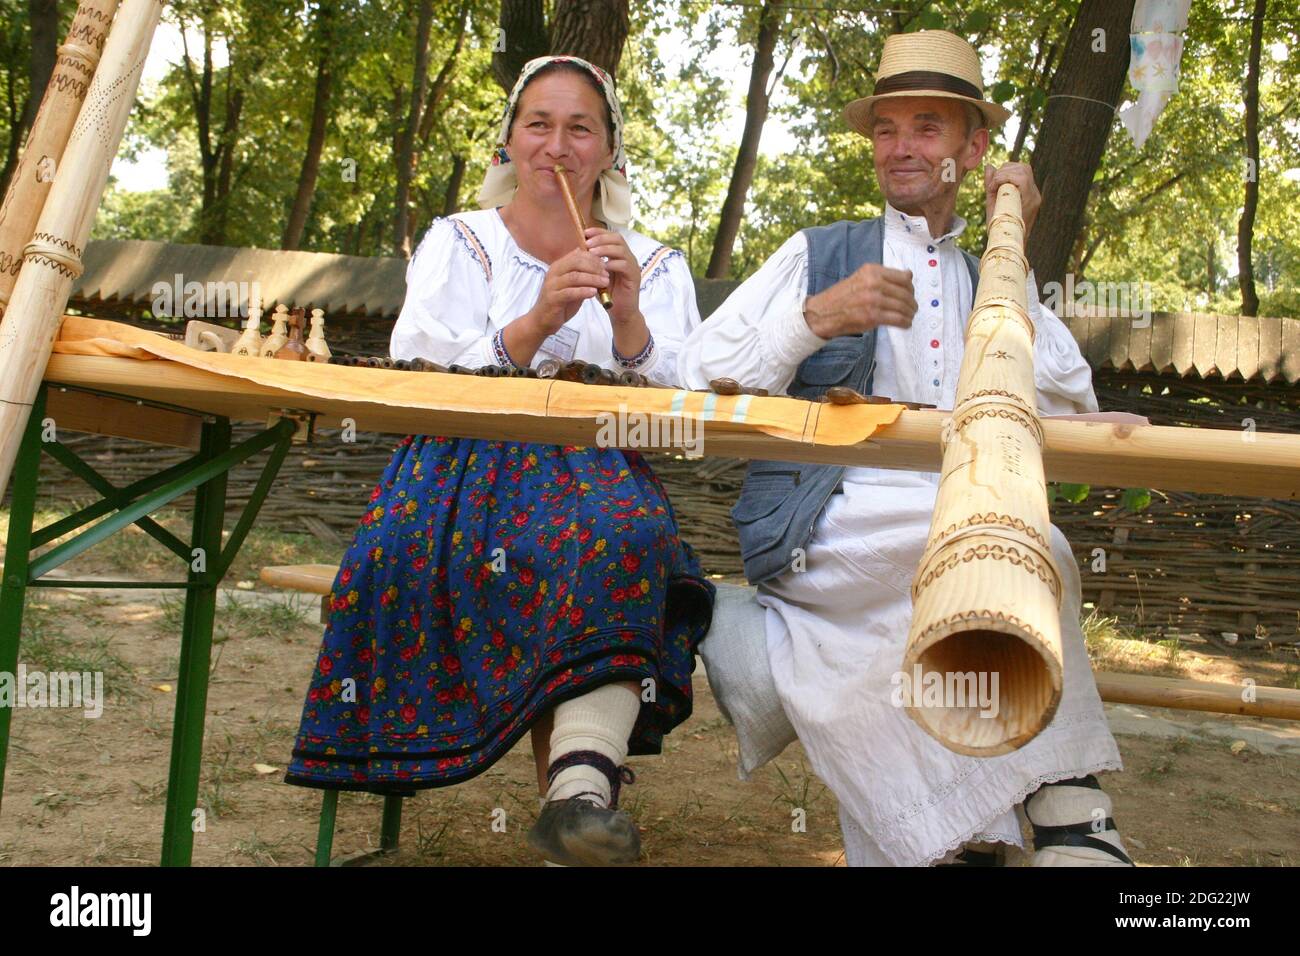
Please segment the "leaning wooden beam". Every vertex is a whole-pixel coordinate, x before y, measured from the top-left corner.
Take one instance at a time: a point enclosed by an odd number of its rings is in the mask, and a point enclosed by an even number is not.
[[[57,50],[56,63],[0,210],[0,323],[3,318],[23,261],[23,251],[31,239],[73,127],[96,70],[119,0],[81,0],[65,41]]]
[[[149,46],[162,9],[161,0],[124,0],[115,18],[99,64],[67,144],[61,166],[40,215],[32,242],[24,250],[24,263],[10,299],[6,320],[0,327],[0,494],[6,488],[30,412],[74,281],[82,270],[81,256],[134,100]]]
[[[169,361],[143,361],[102,356],[55,354],[48,363],[47,381],[181,406],[242,421],[266,421],[268,415],[286,408],[316,413],[321,426],[334,427],[349,418],[359,431],[430,434],[595,445],[602,426],[594,415],[557,417],[547,412],[547,382],[532,380],[495,380],[398,371],[303,364],[294,374],[321,384],[314,394]],[[1047,479],[1088,483],[1103,487],[1139,487],[1296,500],[1300,495],[1300,435],[1255,432],[1248,442],[1236,431],[1043,419]],[[700,451],[705,455],[819,462],[937,472],[941,464],[941,437],[949,412],[903,410],[892,423],[878,427],[868,440],[850,445],[825,445],[736,430],[723,422],[704,422]],[[570,390],[588,389],[601,408],[645,413],[640,401],[651,390],[559,384]],[[435,390],[439,379],[449,379],[463,398],[434,409],[402,405],[401,390]],[[241,359],[195,352],[204,361],[238,370]],[[353,382],[363,383],[372,397],[367,401],[351,391]],[[764,399],[803,405],[802,399]],[[643,447],[681,451],[670,446],[650,444]],[[719,408],[732,399],[718,399]]]
[[[1096,683],[1102,699],[1109,702],[1122,703],[1248,716],[1300,720],[1300,690],[1257,686],[1245,687],[1237,685],[1116,673],[1096,673]]]

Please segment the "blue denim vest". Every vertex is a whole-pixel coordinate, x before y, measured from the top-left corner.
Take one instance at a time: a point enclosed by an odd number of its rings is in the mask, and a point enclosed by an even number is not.
[[[810,540],[818,517],[833,493],[839,492],[846,467],[841,465],[751,460],[739,498],[731,513],[739,536],[746,577],[754,585],[787,571]],[[831,225],[803,230],[808,244],[807,295],[814,295],[844,279],[866,263],[883,263],[883,220],[878,218],[859,222],[840,221]],[[815,401],[833,385],[845,385],[870,395],[875,360],[876,330],[834,338],[800,364],[787,394]],[[978,260],[963,251],[974,289],[978,282]]]

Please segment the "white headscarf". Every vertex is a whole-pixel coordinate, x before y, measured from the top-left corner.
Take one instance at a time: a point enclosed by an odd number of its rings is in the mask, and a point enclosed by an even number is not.
[[[623,118],[612,80],[606,72],[585,60],[571,56],[546,56],[533,59],[524,66],[509,96],[502,123],[498,143],[478,196],[478,203],[484,210],[507,204],[514,196],[518,183],[515,167],[507,152],[507,143],[518,102],[524,87],[534,74],[547,65],[558,62],[571,63],[588,71],[598,82],[608,105],[613,123],[613,148],[611,165],[601,173],[593,201],[592,216],[610,226],[627,226],[631,219],[631,193],[625,174],[627,161],[623,145]]]

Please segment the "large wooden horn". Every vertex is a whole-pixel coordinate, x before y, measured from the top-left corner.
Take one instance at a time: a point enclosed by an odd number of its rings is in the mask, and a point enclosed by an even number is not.
[[[73,282],[82,270],[81,256],[131,109],[152,36],[162,10],[161,0],[123,0],[112,25],[100,62],[65,149],[62,162],[42,210],[31,242],[24,248],[24,260],[0,332],[0,494],[7,485],[30,412],[45,370]]]
[[[903,664],[904,706],[921,727],[951,750],[971,756],[992,756],[1011,752],[1030,740],[1049,723],[1061,698],[1062,674],[1059,611],[1062,582],[1050,550],[1050,523],[1043,466],[1043,431],[1037,414],[1033,356],[1034,326],[1027,313],[1024,230],[1019,189],[1009,183],[999,189],[980,268],[978,291],[967,327],[954,411],[944,430],[941,479],[928,542],[912,587],[914,612]]]
[[[3,317],[23,261],[23,251],[31,239],[71,132],[96,70],[119,0],[81,0],[64,43],[57,49],[55,65],[0,210],[0,322]]]

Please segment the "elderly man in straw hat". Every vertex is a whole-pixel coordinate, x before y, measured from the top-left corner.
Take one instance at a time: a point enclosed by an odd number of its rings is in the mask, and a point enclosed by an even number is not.
[[[786,743],[778,724],[797,732],[817,772],[837,796],[848,862],[852,865],[997,864],[1005,844],[1022,845],[1018,803],[1035,829],[1035,865],[1131,865],[1111,817],[1109,800],[1092,774],[1122,766],[1089,668],[1079,621],[1079,577],[1067,541],[1054,527],[1052,548],[1066,584],[1062,613],[1066,687],[1054,721],[1030,743],[1004,757],[974,758],[953,754],[912,723],[891,692],[911,619],[910,585],[926,541],[939,475],[868,468],[755,461],[734,511],[748,579],[759,586],[756,598],[721,598],[713,632],[700,646],[720,703],[738,725],[743,775]],[[844,113],[849,125],[873,143],[875,172],[886,203],[882,217],[803,230],[792,237],[689,338],[679,359],[683,382],[698,388],[723,375],[777,392],[815,399],[833,384],[952,409],[963,348],[963,332],[978,278],[976,260],[955,244],[967,225],[955,212],[959,184],[985,158],[990,134],[1010,113],[984,99],[978,54],[965,40],[944,31],[923,31],[887,38],[872,96],[851,102]],[[1090,372],[1065,324],[1040,304],[1031,272],[1027,296],[1036,327],[1035,370],[1039,410],[1045,414],[1097,411]],[[1019,186],[1027,232],[1042,202],[1027,164],[1010,163],[983,171],[988,208],[1003,182]],[[754,666],[752,648],[766,636],[766,659]]]

